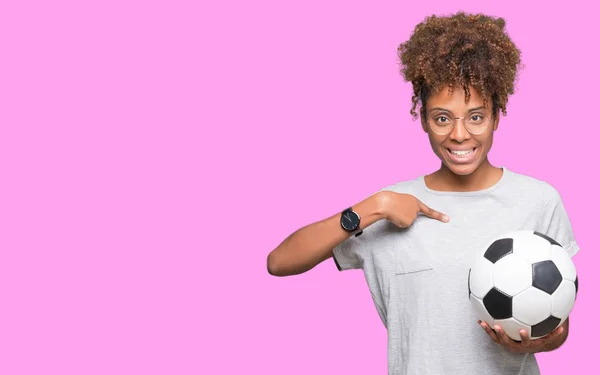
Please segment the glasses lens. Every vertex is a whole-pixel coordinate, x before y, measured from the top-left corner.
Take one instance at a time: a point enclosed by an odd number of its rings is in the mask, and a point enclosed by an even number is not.
[[[445,135],[450,133],[454,127],[455,120],[447,116],[443,115],[437,115],[433,117],[430,117],[429,122],[431,130],[435,133],[441,135]]]
[[[465,124],[466,128],[471,134],[478,135],[484,133],[488,127],[490,123],[490,118],[484,115],[474,115],[469,117]]]

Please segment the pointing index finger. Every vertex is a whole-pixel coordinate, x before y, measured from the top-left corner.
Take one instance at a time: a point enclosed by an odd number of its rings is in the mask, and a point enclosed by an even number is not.
[[[439,220],[444,222],[448,222],[449,220],[448,216],[442,213],[431,208],[419,200],[416,201],[418,201],[419,211],[423,213],[425,215],[431,218]]]

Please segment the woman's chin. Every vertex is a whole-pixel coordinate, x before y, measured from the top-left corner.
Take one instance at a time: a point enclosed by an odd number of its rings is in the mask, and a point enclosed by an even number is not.
[[[472,174],[478,168],[480,164],[478,160],[474,160],[473,162],[466,164],[457,164],[447,160],[445,163],[446,167],[455,174],[457,175],[464,176]]]
[[[482,156],[480,147],[476,147],[472,155],[459,156],[449,151],[446,147],[441,150],[441,158],[444,166],[456,175],[465,176],[469,175],[476,171],[482,164],[485,159],[485,155]]]

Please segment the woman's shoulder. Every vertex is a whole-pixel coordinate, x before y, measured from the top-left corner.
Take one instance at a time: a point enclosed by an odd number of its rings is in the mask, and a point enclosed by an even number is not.
[[[522,194],[543,199],[545,201],[555,201],[560,200],[560,194],[556,187],[547,180],[521,172],[510,170],[505,168],[505,173],[508,173],[507,184],[510,187],[512,191],[518,192]]]

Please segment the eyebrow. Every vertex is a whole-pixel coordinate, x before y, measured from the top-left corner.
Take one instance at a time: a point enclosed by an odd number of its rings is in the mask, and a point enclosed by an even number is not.
[[[438,110],[444,111],[452,113],[453,112],[449,110],[444,108],[438,107],[434,107],[436,108],[432,108],[431,111]],[[479,107],[472,108],[467,111],[470,112],[478,110],[484,109],[487,107],[483,106],[479,106]]]

